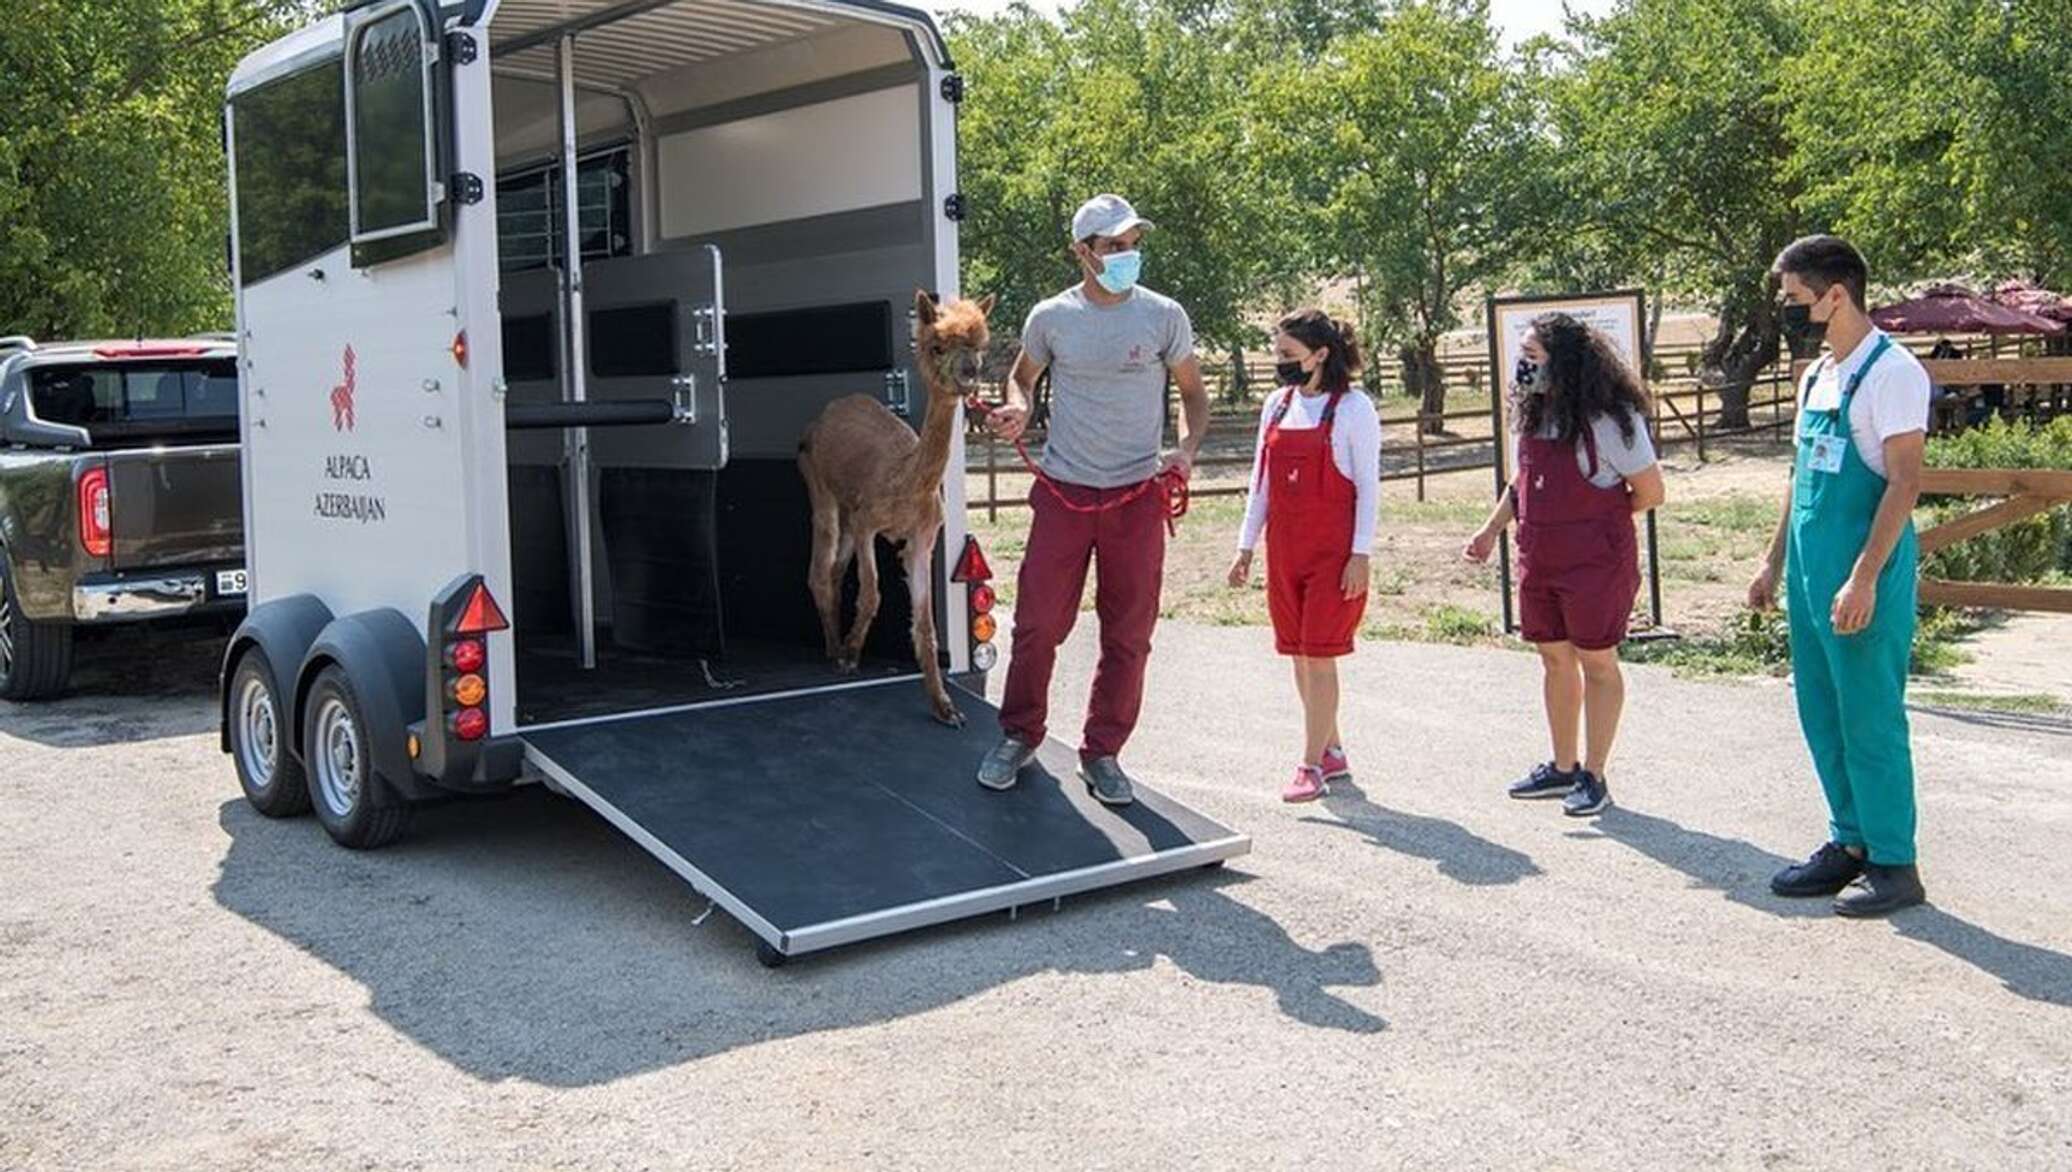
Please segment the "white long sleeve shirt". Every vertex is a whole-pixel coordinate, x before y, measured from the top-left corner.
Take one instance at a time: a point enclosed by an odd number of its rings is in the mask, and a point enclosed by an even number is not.
[[[1369,396],[1356,387],[1340,398],[1332,429],[1332,448],[1335,467],[1355,485],[1356,499],[1350,553],[1358,555],[1370,555],[1379,507],[1381,426],[1378,412]],[[1259,423],[1248,503],[1238,542],[1240,550],[1253,551],[1267,524],[1269,485],[1260,474],[1266,436],[1274,412],[1286,392],[1283,388],[1267,396]],[[1329,396],[1296,394],[1278,426],[1285,431],[1310,430],[1320,425]]]

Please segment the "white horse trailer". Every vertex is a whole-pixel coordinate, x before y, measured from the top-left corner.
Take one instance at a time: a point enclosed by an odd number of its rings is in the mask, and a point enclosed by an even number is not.
[[[224,659],[223,740],[251,802],[272,816],[314,809],[335,839],[362,848],[394,838],[412,802],[543,780],[585,802],[752,930],[765,960],[1220,860],[1248,842],[1154,794],[1116,814],[1069,786],[1070,756],[1048,745],[1026,784],[1003,796],[980,792],[971,774],[992,730],[981,682],[995,655],[972,604],[983,559],[964,531],[962,437],[945,474],[946,531],[926,580],[906,584],[885,550],[886,613],[898,615],[913,594],[932,609],[973,726],[960,732],[930,722],[902,621],[882,623],[856,676],[826,664],[805,577],[811,526],[794,455],[802,428],[834,397],[869,389],[902,414],[921,397],[907,319],[915,288],[958,293],[954,117],[963,86],[927,13],[870,0],[375,0],[350,6],[249,56],[231,76],[227,99],[251,611]]]

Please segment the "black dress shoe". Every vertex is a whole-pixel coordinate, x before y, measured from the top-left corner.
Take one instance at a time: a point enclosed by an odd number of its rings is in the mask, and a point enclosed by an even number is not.
[[[1925,890],[1914,865],[1888,866],[1869,864],[1854,884],[1834,900],[1834,910],[1838,915],[1855,918],[1877,917],[1925,902]]]
[[[1776,895],[1797,898],[1831,896],[1839,893],[1864,871],[1865,862],[1837,843],[1830,842],[1822,846],[1805,862],[1781,870],[1771,880],[1771,889]]]

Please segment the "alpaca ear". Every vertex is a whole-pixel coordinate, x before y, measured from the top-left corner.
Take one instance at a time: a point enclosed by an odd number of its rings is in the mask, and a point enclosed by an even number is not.
[[[988,294],[979,301],[978,308],[982,315],[989,318],[998,301],[997,294]]]
[[[933,297],[925,290],[917,289],[915,298],[916,318],[921,325],[933,325],[937,318],[937,305]]]

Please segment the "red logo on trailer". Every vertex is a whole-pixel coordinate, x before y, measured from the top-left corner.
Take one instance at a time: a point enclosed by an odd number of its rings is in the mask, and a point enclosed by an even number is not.
[[[356,381],[356,354],[349,344],[343,352],[343,382],[330,390],[330,400],[335,430],[342,431],[353,430],[356,422],[354,400]]]

